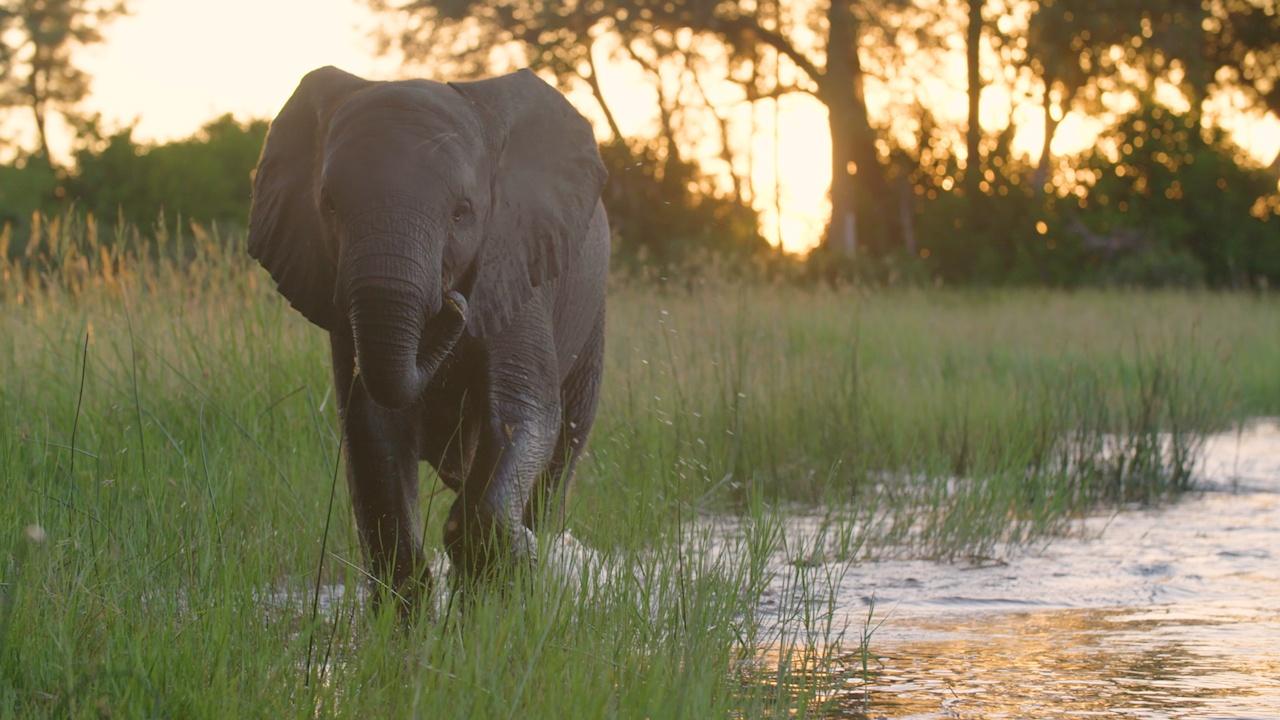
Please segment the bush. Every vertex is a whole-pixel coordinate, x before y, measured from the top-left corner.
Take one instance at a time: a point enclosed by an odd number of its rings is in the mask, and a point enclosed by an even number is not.
[[[614,248],[615,264],[630,271],[663,272],[679,269],[693,273],[705,264],[725,260],[735,264],[748,263],[773,253],[772,248],[759,232],[757,211],[733,198],[717,194],[695,164],[668,158],[653,145],[630,146],[616,142],[601,146],[601,154],[609,174],[603,198],[616,242]]]
[[[266,134],[267,122],[259,120],[241,123],[229,114],[209,122],[190,138],[152,146],[135,143],[130,128],[108,138],[97,150],[83,149],[76,154],[77,172],[68,183],[68,194],[98,217],[115,219],[120,216],[129,223],[147,227],[163,215],[171,225],[182,220],[242,227],[247,221],[250,198],[250,178]]]
[[[1128,274],[1146,284],[1183,284],[1202,280],[1214,286],[1247,287],[1264,280],[1273,284],[1280,279],[1280,202],[1275,176],[1249,162],[1243,150],[1231,142],[1220,128],[1204,134],[1191,117],[1148,102],[1123,118],[1105,134],[1106,140],[1082,158],[1078,172],[1085,178],[1086,194],[1067,215],[1076,218],[1076,234],[1089,240],[1092,253],[1105,259],[1100,275],[1107,279]]]
[[[48,164],[35,159],[23,159],[12,165],[0,165],[0,227],[7,225],[25,227],[34,213],[48,211],[57,205],[58,176]]]

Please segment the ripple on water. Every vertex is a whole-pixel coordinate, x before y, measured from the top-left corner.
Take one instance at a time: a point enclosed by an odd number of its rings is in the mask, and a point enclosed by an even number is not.
[[[1089,520],[1084,539],[1062,539],[1040,552],[980,566],[894,560],[850,567],[835,574],[834,612],[857,635],[873,597],[879,625],[871,641],[872,658],[853,651],[821,671],[823,709],[832,716],[866,717],[965,718],[1096,716],[1152,718],[1181,717],[1280,718],[1280,563],[1273,555],[1280,546],[1280,422],[1268,419],[1208,439],[1199,491],[1163,508],[1130,510]]]

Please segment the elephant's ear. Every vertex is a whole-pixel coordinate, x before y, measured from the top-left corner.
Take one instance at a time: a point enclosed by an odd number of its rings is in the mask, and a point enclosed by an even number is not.
[[[492,187],[492,206],[469,302],[473,335],[485,336],[495,334],[508,324],[539,286],[555,279],[583,245],[606,175],[590,125],[562,95],[527,69],[501,77],[473,82],[451,84],[476,107],[496,154]]]
[[[315,195],[321,145],[329,115],[350,94],[368,85],[368,81],[333,67],[323,67],[307,74],[271,124],[254,176],[247,251],[270,272],[282,295],[311,322],[326,329],[333,328],[335,265],[324,245],[322,220]]]

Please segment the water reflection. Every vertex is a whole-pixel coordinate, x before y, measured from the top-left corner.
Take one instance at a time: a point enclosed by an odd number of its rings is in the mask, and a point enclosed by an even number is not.
[[[1209,440],[1200,484],[1204,490],[1160,510],[1134,509],[1090,521],[1089,539],[1061,540],[1040,552],[980,566],[897,561],[847,567],[834,590],[833,612],[854,629],[864,622],[871,596],[885,622],[872,637],[869,657],[852,647],[815,670],[795,674],[788,681],[820,688],[818,714],[836,717],[970,718],[1096,716],[1150,718],[1280,718],[1280,424],[1269,420]]]
[[[1280,662],[1275,653],[1280,631],[1280,614],[1261,619],[1251,613],[1184,613],[1172,607],[1141,609],[1078,610],[941,618],[919,624],[915,632],[935,637],[876,648],[867,676],[863,677],[860,654],[846,656],[830,670],[833,687],[845,686],[852,692],[831,692],[824,703],[825,715],[858,717],[1048,717],[1098,715],[1128,717],[1274,717],[1280,713]]]

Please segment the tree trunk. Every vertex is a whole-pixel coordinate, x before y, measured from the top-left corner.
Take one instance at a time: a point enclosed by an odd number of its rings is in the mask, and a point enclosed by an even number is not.
[[[848,102],[833,98],[828,107],[829,123],[832,146],[832,175],[830,188],[831,216],[827,232],[827,246],[845,257],[852,257],[857,249],[857,213],[854,177],[848,170],[857,165],[853,158],[851,122],[851,111],[848,107]]]
[[[52,162],[47,133],[47,116],[45,110],[45,100],[40,90],[39,79],[39,66],[33,66],[28,81],[28,98],[31,103],[32,112],[38,135],[40,157],[51,166]]]
[[[1033,188],[1038,193],[1044,194],[1052,159],[1051,145],[1061,120],[1053,118],[1050,91],[1052,85],[1051,81],[1046,79],[1042,107],[1044,115],[1044,125],[1043,129],[1044,137],[1041,150],[1033,178]]]
[[[857,22],[849,0],[833,0],[829,8],[828,66],[819,84],[819,99],[827,106],[832,145],[831,218],[827,231],[826,243],[829,248],[850,256],[860,244],[869,252],[877,253],[886,250],[893,234],[894,217],[875,210],[889,194],[875,144],[875,133],[870,124],[863,89],[863,78],[857,44]]]
[[[783,200],[781,162],[781,94],[773,98],[773,123],[772,127],[774,182],[775,234],[779,248],[785,247],[783,223]],[[779,35],[783,35],[781,5],[780,0],[775,0],[772,4],[774,19],[774,29]],[[781,53],[775,50],[773,68],[774,72],[773,85],[775,91],[781,86]]]
[[[593,55],[594,43],[587,50],[587,58],[590,75],[585,78],[597,103],[601,109],[608,125],[615,139],[619,142],[624,142],[624,137],[609,106],[604,97],[599,82],[597,68]]]
[[[686,61],[692,79],[707,109],[712,115],[716,122],[720,132],[720,158],[725,162],[732,186],[732,190],[735,201],[740,204],[744,204],[748,202],[743,192],[743,181],[736,171],[730,133],[730,124],[728,118],[719,111],[712,102],[701,81],[697,71],[690,63]]]
[[[754,140],[758,130],[757,107],[755,102],[751,102],[749,106],[750,112],[750,130],[747,145],[747,167],[745,179],[747,193],[749,197],[749,204],[753,206],[757,197],[754,177],[755,173],[755,145]],[[758,49],[751,59],[751,69],[750,88],[756,88],[758,84]]]
[[[680,148],[677,141],[673,121],[674,110],[668,99],[663,83],[663,77],[661,71],[661,58],[651,64],[639,54],[628,41],[624,46],[631,58],[654,78],[658,104],[660,131],[665,147],[664,167],[662,181],[666,189],[679,192],[673,183],[678,174],[674,171],[681,161]]]
[[[48,142],[46,123],[46,117],[39,105],[33,105],[33,113],[38,134],[39,148],[39,153],[41,158],[46,163],[52,165],[51,153]]]
[[[906,173],[901,173],[896,180],[900,230],[903,241],[903,245],[908,255],[915,256],[917,252],[917,243],[914,225],[913,190]]]
[[[1187,90],[1189,105],[1188,114],[1198,134],[1203,134],[1205,128],[1204,105],[1208,97],[1209,87],[1213,80],[1213,72],[1203,50],[1206,45],[1204,23],[1209,16],[1204,3],[1189,3],[1191,19],[1188,25],[1192,31],[1195,42],[1183,58],[1185,75],[1184,81]]]
[[[977,227],[982,218],[982,212],[978,202],[981,192],[980,186],[982,174],[980,156],[981,149],[980,102],[982,87],[980,71],[980,46],[982,31],[982,12],[984,0],[969,0],[966,51],[968,86],[968,113],[966,133],[967,154],[964,178],[966,198],[970,211],[971,227]]]

